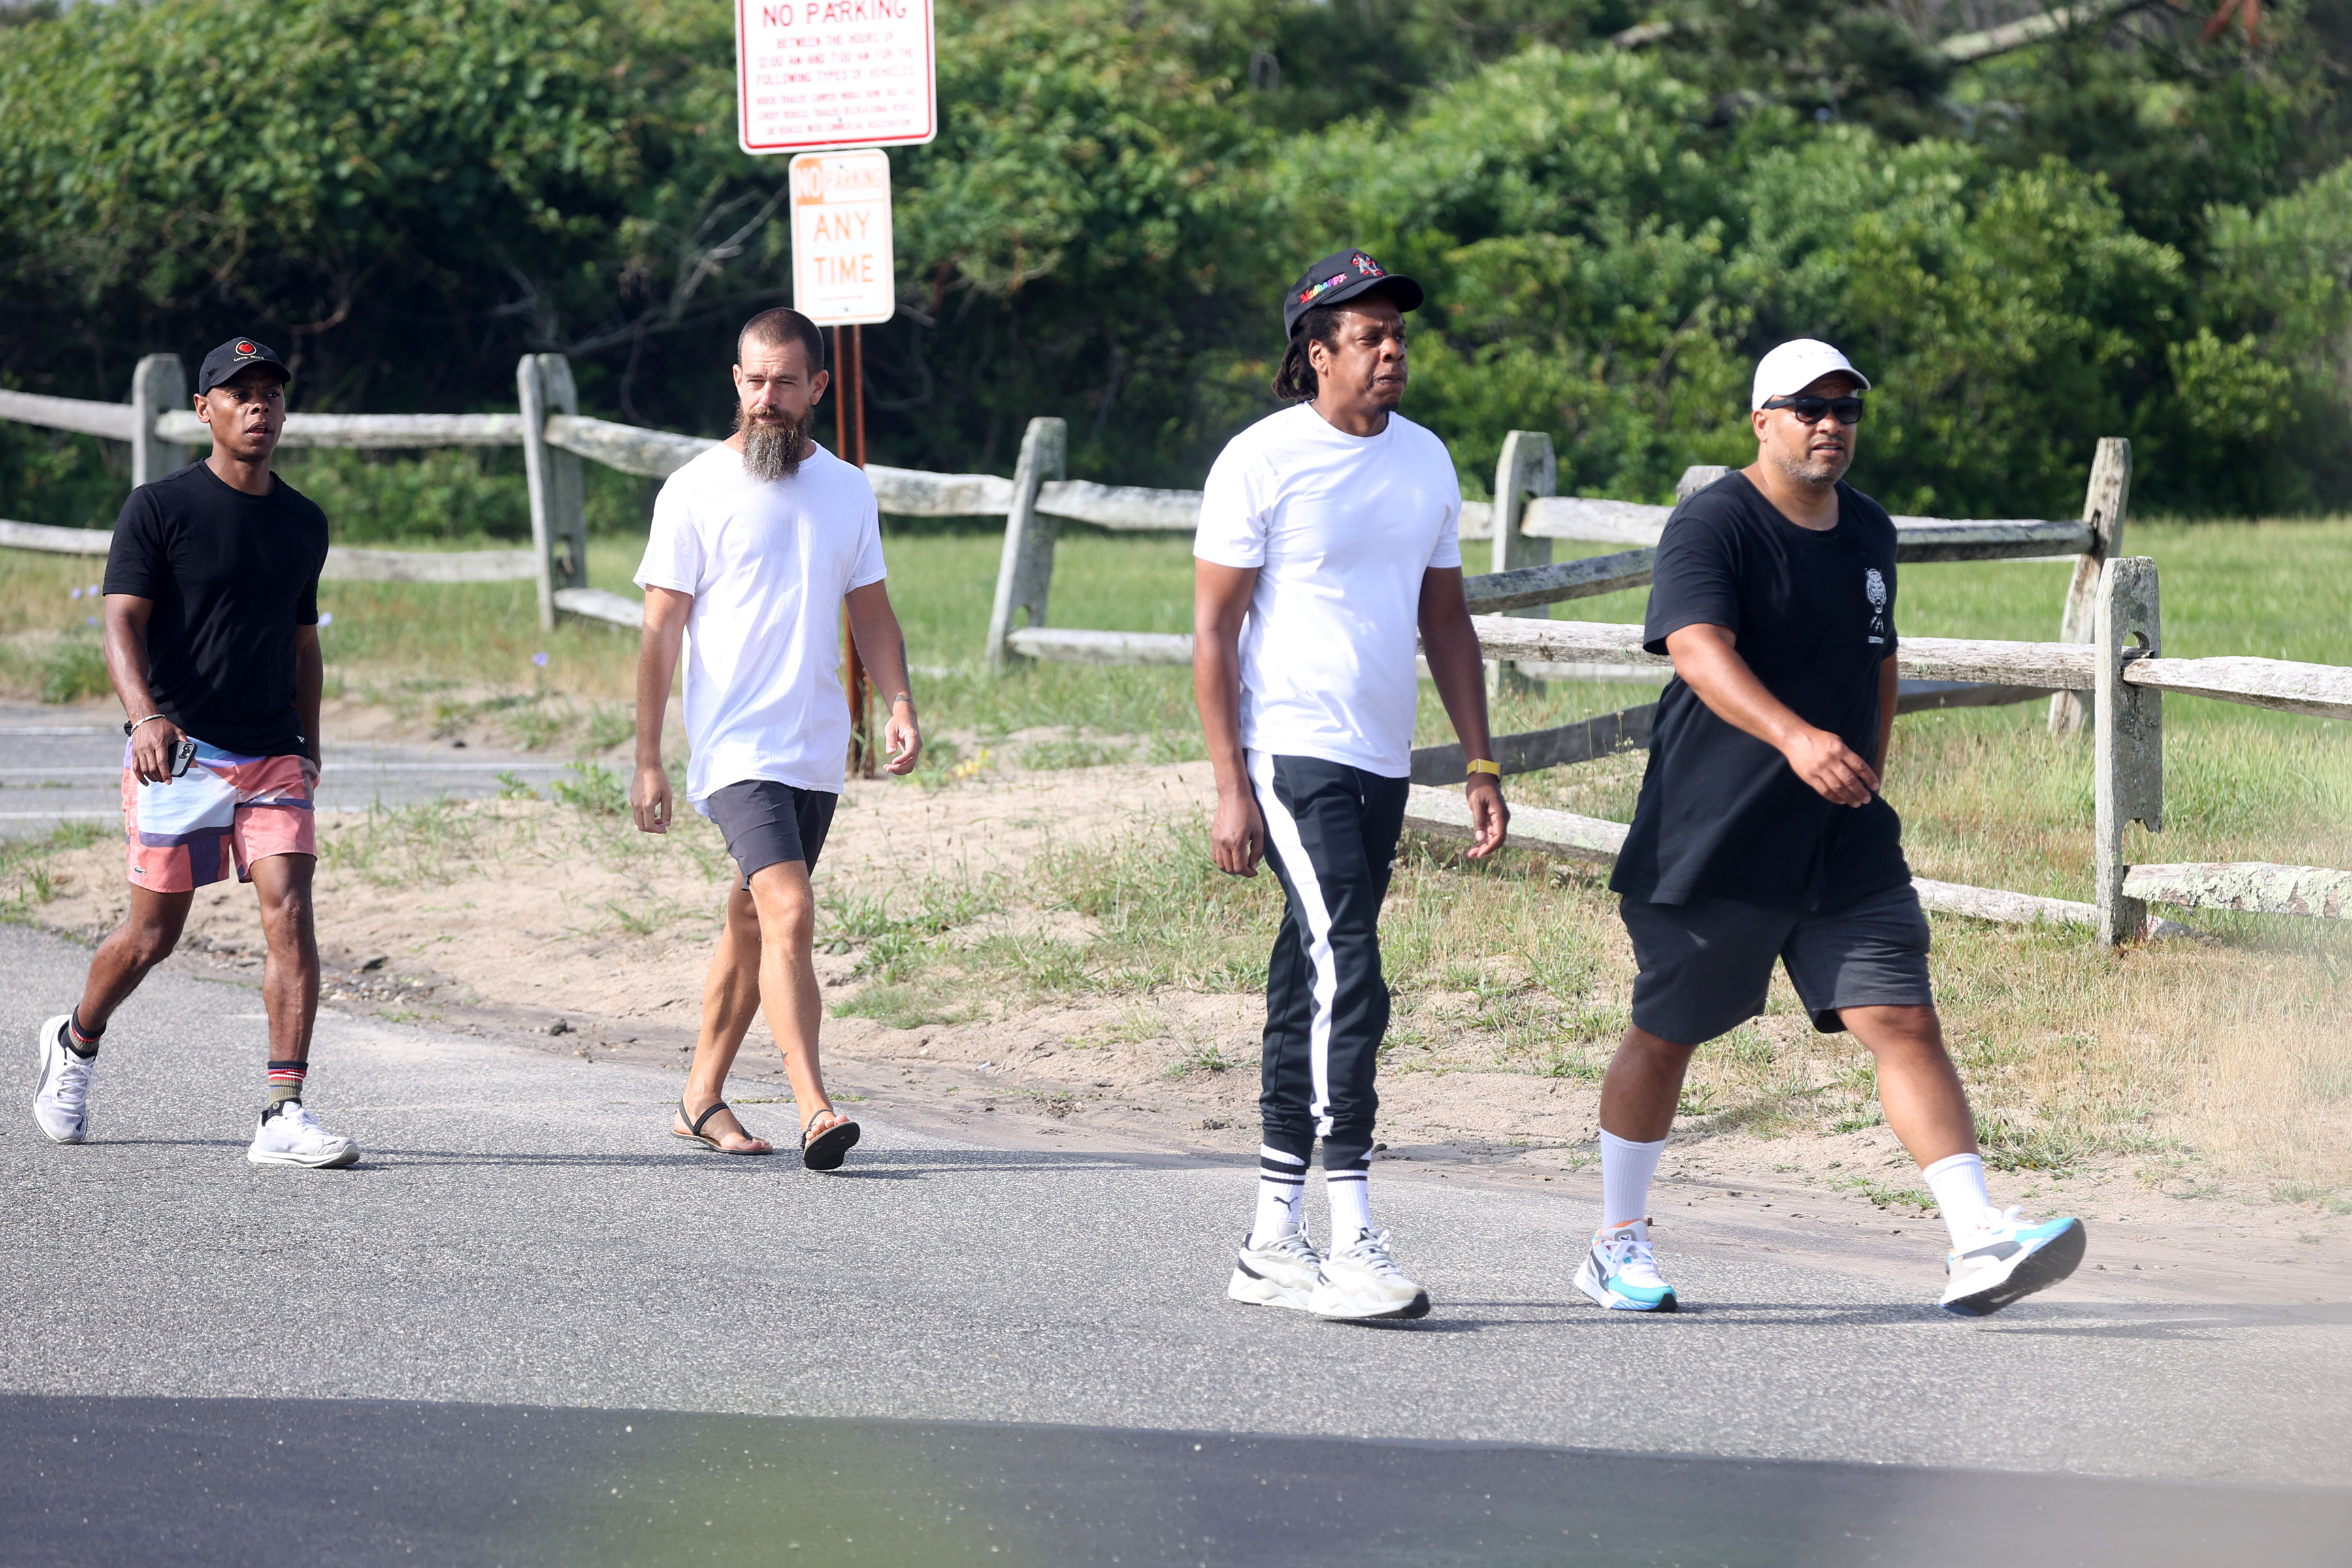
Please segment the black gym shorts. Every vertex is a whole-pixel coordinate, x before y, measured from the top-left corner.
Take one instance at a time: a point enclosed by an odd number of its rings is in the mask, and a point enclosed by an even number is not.
[[[1639,967],[1631,1007],[1633,1026],[1673,1044],[1696,1047],[1763,1013],[1773,963],[1780,960],[1818,1032],[1842,1032],[1841,1008],[1875,1005],[1933,1005],[1928,967],[1929,930],[1915,889],[1906,882],[1825,912],[1777,910],[1727,899],[1666,906],[1628,897],[1620,905]]]
[[[829,829],[838,798],[835,794],[805,789],[770,780],[755,779],[730,784],[711,794],[704,802],[707,814],[718,826],[742,875],[741,887],[748,891],[752,874],[771,865],[799,860],[813,873]]]

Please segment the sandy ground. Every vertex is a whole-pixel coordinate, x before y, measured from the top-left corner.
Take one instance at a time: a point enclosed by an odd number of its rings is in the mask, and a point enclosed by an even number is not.
[[[318,904],[326,1005],[598,1058],[686,1066],[698,1024],[702,978],[730,868],[714,829],[691,818],[660,841],[542,801],[455,806],[428,829],[389,837],[356,816],[322,817]],[[1044,1008],[979,1000],[974,1021],[899,1029],[857,1016],[827,1018],[827,1078],[842,1104],[979,1141],[1031,1146],[1149,1148],[1234,1163],[1237,1226],[1248,1211],[1259,998],[1162,990],[1149,995]],[[1031,860],[1049,846],[1096,843],[1156,818],[1203,810],[1213,797],[1206,763],[1029,773],[992,769],[935,787],[906,782],[852,783],[816,877],[821,896],[898,898],[924,880],[1018,886]],[[2083,1215],[2095,1233],[2084,1288],[2205,1300],[2352,1300],[2352,1226],[2323,1205],[2277,1203],[2253,1184],[2186,1199],[2158,1190],[2124,1162],[2084,1166],[2065,1176],[1997,1174],[1997,1199]],[[1915,1169],[1883,1126],[1835,1136],[1677,1133],[1654,1202],[1663,1235],[1681,1209],[1739,1210],[1756,1245],[1803,1247],[1832,1237],[1850,1264],[1895,1270],[1917,1289],[1922,1258],[1941,1250],[1939,1221],[1873,1194],[1916,1184]],[[1485,1183],[1556,1183],[1597,1200],[1596,1087],[1580,1081],[1447,1067],[1441,1054],[1431,1069],[1383,1073],[1381,1157],[1402,1175]],[[54,897],[30,911],[38,923],[88,939],[111,929],[126,907],[121,848],[111,841],[52,860]],[[262,958],[251,893],[232,884],[201,893],[175,964],[257,983]],[[748,1125],[789,1148],[793,1121],[773,1043],[761,1025],[748,1042],[730,1094]],[[856,994],[854,953],[820,952],[816,966],[831,997]],[[1052,931],[1081,917],[1017,905],[982,922]],[[1200,1067],[1211,1047],[1230,1069]]]

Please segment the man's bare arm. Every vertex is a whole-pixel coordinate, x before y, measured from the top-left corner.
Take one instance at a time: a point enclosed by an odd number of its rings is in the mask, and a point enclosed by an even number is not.
[[[1436,690],[1469,760],[1493,760],[1482,654],[1464,595],[1461,568],[1428,568],[1424,573],[1417,612],[1423,647]],[[1496,775],[1470,774],[1465,784],[1475,841],[1468,856],[1478,859],[1491,855],[1505,841],[1508,815]]]
[[[132,769],[141,782],[159,783],[170,780],[172,757],[184,735],[168,717],[138,723],[159,710],[147,680],[148,655],[146,634],[153,608],[153,600],[125,595],[107,595],[103,605],[102,646],[109,675],[128,720],[137,724],[131,737]]]
[[[1832,732],[1809,725],[1769,691],[1737,652],[1735,634],[1721,626],[1694,625],[1673,632],[1665,641],[1677,674],[1712,711],[1729,724],[1779,749],[1799,777],[1826,799],[1856,808],[1868,804],[1879,783],[1878,773]]]
[[[910,682],[903,633],[888,599],[885,583],[876,582],[850,591],[844,599],[855,647],[888,709],[884,738],[890,753],[886,771],[897,776],[909,773],[919,759],[921,743]]]
[[[1233,567],[1196,559],[1193,671],[1196,701],[1219,795],[1212,835],[1212,858],[1220,870],[1254,878],[1265,849],[1265,829],[1246,770],[1239,728],[1239,635],[1254,595],[1258,569]]]
[[[310,766],[310,783],[315,785],[322,763],[320,731],[323,688],[323,654],[317,626],[296,627],[296,702]]]
[[[644,616],[637,671],[635,768],[631,793],[632,814],[640,831],[666,833],[673,810],[672,792],[660,751],[667,700],[673,684],[693,595],[651,585],[646,589]]]

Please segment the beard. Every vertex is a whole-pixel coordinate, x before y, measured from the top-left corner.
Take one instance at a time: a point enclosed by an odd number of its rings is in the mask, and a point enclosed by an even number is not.
[[[1770,460],[1791,479],[1811,486],[1827,488],[1840,480],[1850,468],[1852,458],[1852,449],[1814,453],[1808,445],[1792,452],[1779,448],[1769,453]]]
[[[752,478],[767,483],[794,477],[801,464],[814,417],[814,408],[798,419],[751,417],[739,404],[736,429],[745,437],[742,457],[745,471]]]

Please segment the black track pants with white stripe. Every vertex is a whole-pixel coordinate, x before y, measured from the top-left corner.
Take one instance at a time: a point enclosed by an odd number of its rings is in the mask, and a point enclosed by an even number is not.
[[[1381,970],[1377,928],[1411,783],[1320,759],[1249,752],[1245,758],[1267,832],[1267,859],[1286,893],[1286,911],[1269,962],[1261,1105],[1265,1144],[1305,1163],[1319,1135],[1327,1172],[1360,1167],[1373,1142],[1377,1055],[1390,1017],[1390,996]]]

